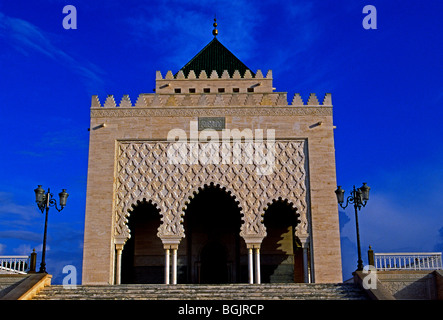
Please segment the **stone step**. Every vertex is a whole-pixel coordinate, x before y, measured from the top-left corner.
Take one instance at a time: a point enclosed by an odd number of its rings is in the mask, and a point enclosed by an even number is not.
[[[109,299],[118,300],[141,300],[145,299],[156,300],[231,300],[247,300],[304,299],[366,299],[364,292],[354,284],[269,284],[255,285],[241,284],[219,285],[158,285],[140,284],[138,285],[120,285],[116,286],[108,285],[95,286],[87,285],[82,285],[75,288],[65,288],[59,285],[55,285],[44,288],[34,299],[39,300],[80,300],[84,299],[91,300],[96,299],[105,300]]]
[[[12,274],[1,274],[0,277],[0,299],[4,296],[18,285],[24,280],[28,277],[28,275]]]

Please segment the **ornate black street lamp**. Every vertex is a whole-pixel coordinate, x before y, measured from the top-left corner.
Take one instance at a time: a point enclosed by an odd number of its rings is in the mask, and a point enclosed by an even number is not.
[[[360,237],[359,233],[358,216],[358,211],[361,207],[365,207],[369,198],[369,193],[370,187],[364,182],[361,188],[356,189],[354,185],[352,190],[351,195],[346,199],[346,205],[343,206],[344,199],[344,195],[345,191],[339,185],[335,192],[337,197],[337,200],[340,206],[344,209],[348,206],[349,203],[354,204],[356,224],[357,239],[358,255],[358,260],[357,271],[363,270],[363,262],[361,256]]]
[[[57,203],[55,199],[53,199],[53,194],[51,193],[49,187],[47,192],[43,189],[41,185],[38,185],[38,188],[34,190],[38,207],[42,213],[46,210],[45,221],[44,234],[43,243],[42,260],[39,272],[42,273],[46,273],[45,253],[46,251],[47,226],[48,218],[49,207],[55,207],[57,211],[61,212],[66,205],[68,194],[65,189],[62,189],[62,192],[59,193],[59,200],[60,210],[57,206]]]

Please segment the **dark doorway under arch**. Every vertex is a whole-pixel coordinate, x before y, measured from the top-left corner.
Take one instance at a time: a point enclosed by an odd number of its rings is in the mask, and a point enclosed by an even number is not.
[[[273,201],[266,210],[264,216],[264,224],[266,228],[267,235],[263,240],[261,247],[261,279],[263,283],[280,283],[303,282],[303,252],[299,240],[294,234],[298,221],[298,215],[295,208],[291,204],[280,199],[277,201]]]
[[[201,189],[190,202],[186,208],[184,218],[185,236],[179,248],[179,255],[182,255],[182,262],[179,266],[181,271],[181,281],[187,283],[234,283],[242,281],[243,270],[247,270],[247,265],[242,268],[240,259],[241,251],[246,251],[244,241],[240,238],[241,216],[240,209],[235,199],[230,193],[219,187],[212,184]]]
[[[200,273],[199,277],[200,279],[199,283],[227,283],[230,279],[229,280],[228,259],[228,253],[226,247],[219,241],[215,240],[209,242],[202,248],[200,256]]]
[[[157,237],[157,230],[160,224],[160,215],[159,211],[153,203],[145,201],[136,203],[138,204],[133,206],[133,210],[130,214],[128,221],[128,226],[131,231],[131,237],[127,241],[123,248],[122,255],[121,283],[125,284],[136,283],[164,283],[164,252],[161,239]]]

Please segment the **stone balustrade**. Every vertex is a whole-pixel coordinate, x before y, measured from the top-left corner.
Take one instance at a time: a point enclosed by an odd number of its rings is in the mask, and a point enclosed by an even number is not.
[[[389,270],[442,270],[442,253],[440,252],[438,253],[374,253],[374,265],[376,269],[384,271]]]
[[[0,273],[8,273],[25,274],[29,271],[30,265],[30,256],[0,256]]]

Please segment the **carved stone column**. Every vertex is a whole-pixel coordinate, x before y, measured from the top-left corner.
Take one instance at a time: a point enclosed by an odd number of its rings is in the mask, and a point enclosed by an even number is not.
[[[259,246],[255,248],[255,282],[256,284],[260,284],[261,283],[261,279],[260,262],[260,246]]]
[[[122,252],[124,245],[124,243],[117,243],[115,244],[116,254],[116,259],[115,278],[115,283],[116,285],[120,285],[121,283],[121,264]]]
[[[169,284],[170,282],[170,250],[171,249],[167,248],[165,250],[165,284]]]
[[[306,235],[305,237],[299,236],[298,237],[302,245],[303,255],[303,266],[304,282],[306,283],[310,283],[309,264],[309,256],[308,251],[310,244],[309,236]]]
[[[254,248],[250,247],[248,249],[248,266],[249,280],[249,284],[253,284],[254,282],[253,262],[253,249]]]
[[[177,252],[180,239],[175,237],[168,237],[166,238],[162,238],[163,246],[165,250],[165,284],[177,284]],[[171,249],[172,251],[172,266],[170,262],[171,256]],[[170,279],[170,274],[172,274],[172,279]]]
[[[254,242],[256,243],[248,243],[247,241],[246,246],[247,244],[248,254],[248,262],[249,280],[249,284],[251,284],[255,283],[260,284],[261,282],[260,259],[260,243]],[[255,257],[255,264],[254,261],[254,255]],[[254,277],[255,274],[255,279]]]
[[[173,248],[172,249],[172,284],[177,284],[177,254],[178,246]]]

